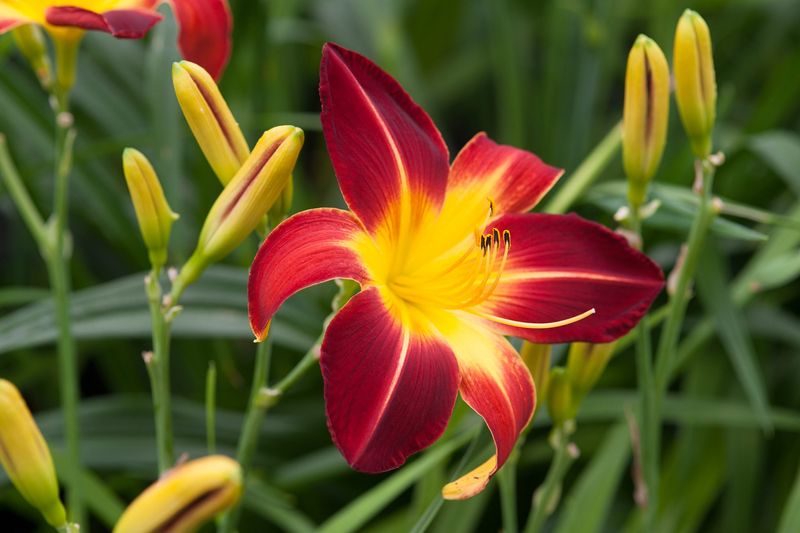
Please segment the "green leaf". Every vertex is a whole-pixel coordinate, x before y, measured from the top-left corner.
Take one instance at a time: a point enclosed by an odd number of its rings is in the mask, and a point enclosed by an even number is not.
[[[87,503],[90,509],[104,524],[108,529],[112,529],[125,509],[125,504],[112,490],[108,488],[100,477],[86,469],[80,469],[81,487]],[[58,472],[65,472],[68,468],[67,457],[64,453],[53,452],[53,459]],[[60,479],[67,479],[65,475],[60,475]]]
[[[247,270],[239,268],[217,266],[209,269],[196,284],[188,288],[181,303],[185,308],[173,324],[174,337],[252,339],[247,312],[246,284]],[[122,338],[149,338],[151,334],[150,316],[143,287],[144,273],[139,273],[72,293],[71,312],[74,334],[78,340]],[[35,347],[54,343],[57,337],[57,328],[51,302],[47,300],[33,303],[3,317],[0,321],[0,355],[16,349]],[[274,320],[273,332],[277,343],[303,352],[315,342],[326,312],[305,300],[295,298],[284,304]]]
[[[570,533],[575,532],[590,533],[600,531],[611,507],[630,455],[630,439],[626,422],[622,420],[611,428],[598,451],[591,459],[590,463],[581,473],[575,485],[570,489],[558,518],[556,533]]]
[[[289,501],[289,497],[272,488],[260,481],[251,477],[248,481],[248,485],[244,497],[244,504],[246,508],[254,512],[290,533],[309,533],[315,530],[315,523],[295,508]]]
[[[780,524],[778,529],[778,533],[795,533],[800,530],[800,469],[799,469],[790,494],[783,508],[783,513],[780,520]]]
[[[721,340],[747,396],[765,431],[771,432],[772,426],[768,413],[768,402],[765,383],[757,362],[752,340],[738,312],[728,289],[729,277],[722,263],[721,254],[713,242],[708,242],[703,250],[697,273],[697,289],[703,304],[713,316]]]
[[[749,147],[757,154],[794,190],[796,195],[800,196],[800,136],[793,132],[776,130],[759,134],[750,138]]]
[[[684,234],[688,233],[693,219],[697,210],[696,202],[685,201],[675,196],[668,196],[661,198],[662,204],[654,214],[643,220],[645,226]],[[587,200],[610,214],[616,213],[621,207],[627,206],[625,182],[616,181],[595,187],[587,194]],[[765,234],[724,218],[717,216],[711,224],[710,233],[723,237],[741,240],[748,242],[762,242],[768,238]]]
[[[318,531],[322,533],[337,533],[357,530],[375,516],[398,496],[424,475],[429,468],[448,458],[453,452],[473,438],[480,427],[475,427],[456,436],[448,441],[438,443],[419,458],[405,466],[331,517],[321,525]]]

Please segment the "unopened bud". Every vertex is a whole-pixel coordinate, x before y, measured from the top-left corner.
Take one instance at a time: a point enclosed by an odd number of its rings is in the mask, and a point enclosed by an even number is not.
[[[169,238],[172,224],[179,217],[169,207],[159,180],[154,169],[146,157],[140,152],[131,148],[126,148],[123,153],[123,170],[136,214],[142,236],[148,250],[150,261],[154,268],[160,268],[166,263]]]
[[[14,485],[26,501],[39,510],[50,525],[56,528],[67,528],[67,519],[64,507],[59,497],[59,490],[52,458],[48,447],[26,404],[15,385],[6,380],[0,379],[0,462]]]
[[[665,57],[659,46],[650,38],[640,35],[632,47],[628,56],[626,75],[623,126],[623,162],[628,181],[628,196],[631,203],[636,209],[643,203],[646,197],[648,183],[657,170],[662,156],[666,138],[669,109],[669,68]]]
[[[615,343],[594,344],[579,342],[573,342],[570,346],[567,365],[569,377],[573,387],[573,391],[579,402],[597,383],[613,354]]]
[[[125,511],[114,528],[114,533],[132,533],[166,531],[178,533],[194,531],[216,515],[230,508],[237,503],[241,494],[241,470],[239,464],[230,458],[217,455],[186,462],[165,473],[159,480],[145,490]]]
[[[186,61],[173,64],[172,74],[175,93],[186,120],[208,162],[224,186],[228,184],[249,156],[250,151],[246,140],[238,124],[210,74],[199,65]]]
[[[18,48],[28,61],[35,73],[40,83],[44,88],[49,90],[52,84],[53,78],[52,65],[48,51],[43,32],[37,24],[26,24],[15,28],[12,32],[13,36]]]
[[[255,229],[284,189],[291,175],[304,140],[303,130],[292,126],[279,126],[265,132],[242,167],[221,193],[209,211],[200,234],[196,250],[181,270],[173,286],[173,294],[180,295],[187,285],[195,281],[208,265],[224,257],[237,246]]]
[[[693,151],[698,158],[706,158],[712,151],[712,133],[715,121],[717,92],[710,34],[707,24],[699,14],[691,10],[687,9],[680,18],[676,30],[673,55],[675,86],[675,92],[681,118],[686,132],[690,140]]]
[[[547,402],[548,411],[555,425],[559,425],[571,420],[575,417],[577,409],[574,403],[572,387],[567,369],[560,367],[551,369],[548,389]]]
[[[547,398],[548,388],[550,376],[551,354],[552,349],[550,344],[538,344],[525,341],[520,352],[521,358],[528,369],[533,379],[535,385],[537,397],[542,398]]]

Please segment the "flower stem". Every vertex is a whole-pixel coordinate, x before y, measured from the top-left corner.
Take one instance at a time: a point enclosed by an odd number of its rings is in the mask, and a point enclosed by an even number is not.
[[[638,387],[640,398],[639,416],[640,414],[641,450],[642,469],[648,498],[644,501],[647,530],[652,531],[655,526],[655,519],[658,501],[660,444],[659,439],[659,421],[657,407],[657,398],[654,377],[650,330],[647,319],[642,319],[635,328],[636,344],[636,360]],[[640,248],[644,248],[639,207],[631,203],[629,217],[629,227],[634,232]]]
[[[290,388],[308,371],[318,365],[322,334],[297,364],[275,387],[267,387],[272,347],[272,335],[269,335],[265,341],[259,344],[256,354],[256,360],[249,404],[239,441],[237,451],[237,460],[240,464],[245,477],[245,484],[255,453],[261,426],[267,411],[279,402],[283,394]],[[233,508],[223,519],[218,531],[222,533],[229,533],[236,530],[241,513],[241,504]]]
[[[516,486],[517,480],[516,458],[512,458],[498,473],[497,476],[499,484],[500,494],[503,529],[503,533],[517,533],[518,529],[517,494]],[[518,450],[512,453],[519,454]]]
[[[706,235],[717,213],[713,207],[712,191],[715,167],[711,162],[696,160],[695,165],[695,189],[701,197],[697,213],[690,231],[685,259],[680,269],[674,293],[671,297],[670,308],[659,343],[656,357],[655,384],[660,398],[666,390],[669,378],[674,366],[678,339],[689,300],[690,287]]]
[[[6,137],[0,133],[0,174],[13,201],[19,211],[24,222],[42,251],[46,249],[47,243],[46,226],[34,203],[24,185],[8,149]]]
[[[68,97],[60,98],[55,110],[56,138],[55,151],[55,183],[51,232],[47,236],[43,250],[53,297],[58,331],[57,347],[60,393],[65,425],[65,433],[72,483],[67,498],[70,517],[73,522],[85,525],[85,510],[77,467],[81,464],[78,412],[79,396],[79,382],[76,344],[72,332],[70,312],[70,261],[71,251],[67,243],[67,228],[69,197],[69,177],[76,133],[72,127],[73,119],[68,107]]]
[[[553,459],[544,482],[534,495],[533,509],[529,517],[524,530],[525,533],[539,533],[544,525],[547,518],[554,512],[560,498],[563,480],[572,463],[578,458],[578,452],[570,441],[570,436],[574,430],[574,422],[568,421],[553,428],[550,440],[555,452]]]
[[[169,372],[170,358],[169,341],[171,321],[167,319],[167,313],[171,310],[165,310],[162,306],[162,291],[159,281],[160,270],[153,268],[145,280],[151,319],[153,350],[152,354],[145,359],[150,379],[155,419],[156,437],[159,473],[162,474],[174,465],[174,452],[172,430],[171,397]]]
[[[621,147],[621,121],[615,125],[569,177],[562,186],[544,207],[544,212],[557,214],[566,212],[574,203],[597,178],[608,165]]]

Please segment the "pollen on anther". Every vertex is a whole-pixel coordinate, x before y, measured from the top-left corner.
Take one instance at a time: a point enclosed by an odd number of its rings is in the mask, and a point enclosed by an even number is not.
[[[498,229],[494,228],[492,233],[494,242],[495,246],[499,246],[500,238],[500,233]]]
[[[503,238],[505,246],[510,246],[510,231],[508,230],[504,230],[503,234]]]

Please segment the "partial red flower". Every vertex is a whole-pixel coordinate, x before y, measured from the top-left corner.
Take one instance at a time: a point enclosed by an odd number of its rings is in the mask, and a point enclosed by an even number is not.
[[[343,307],[327,328],[321,354],[328,422],[333,440],[352,467],[367,472],[380,472],[400,466],[408,456],[430,445],[443,433],[458,393],[486,422],[494,438],[497,453],[475,470],[444,488],[445,498],[462,499],[480,492],[508,457],[535,408],[535,390],[529,373],[505,335],[515,335],[539,343],[579,341],[608,342],[626,333],[639,321],[664,285],[660,268],[604,226],[573,216],[527,214],[563,173],[530,153],[495,143],[481,133],[471,140],[449,166],[447,148],[431,119],[391,77],[361,55],[329,43],[323,49],[320,86],[323,130],[339,184],[350,210],[314,209],[299,213],[278,226],[264,242],[252,265],[248,289],[251,327],[260,341],[266,337],[270,320],[285,299],[305,287],[336,278],[355,279],[363,289]]]
[[[0,34],[23,24],[39,24],[50,29],[69,28],[107,32],[118,38],[128,38],[135,39],[144,37],[152,26],[163,18],[155,9],[162,1],[172,4],[180,28],[179,45],[183,57],[201,65],[216,78],[220,76],[230,56],[232,19],[227,0],[0,0]]]

